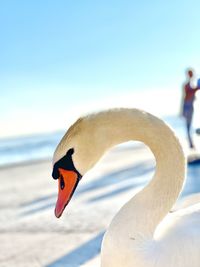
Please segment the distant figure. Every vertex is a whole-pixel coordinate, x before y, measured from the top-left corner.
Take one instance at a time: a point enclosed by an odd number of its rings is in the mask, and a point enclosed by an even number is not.
[[[197,86],[200,90],[200,77],[197,81]],[[200,128],[197,128],[196,130],[196,134],[200,135]]]
[[[186,73],[187,77],[187,80],[183,87],[183,107],[182,114],[186,121],[186,125],[188,140],[190,147],[190,148],[194,148],[194,144],[191,135],[191,127],[194,110],[194,105],[195,95],[196,91],[200,89],[200,88],[196,87],[197,88],[193,88],[192,84],[193,72],[190,68]]]

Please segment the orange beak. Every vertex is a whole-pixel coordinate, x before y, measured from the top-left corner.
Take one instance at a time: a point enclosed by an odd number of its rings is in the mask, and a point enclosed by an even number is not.
[[[59,170],[60,175],[58,179],[58,197],[55,209],[55,215],[58,219],[61,216],[65,208],[69,202],[77,186],[79,181],[78,176],[76,172],[67,170],[61,168],[57,169]]]

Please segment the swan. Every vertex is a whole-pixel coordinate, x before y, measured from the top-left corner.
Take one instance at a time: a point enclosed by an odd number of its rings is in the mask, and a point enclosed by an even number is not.
[[[114,217],[103,238],[101,249],[101,267],[200,267],[200,205],[197,203],[175,211],[171,211],[184,185],[186,169],[186,163],[184,153],[179,141],[172,130],[160,119],[146,112],[136,109],[130,109],[122,108],[120,109],[112,109],[91,114],[81,118],[73,124],[62,138],[55,151],[53,157],[53,170],[52,175],[54,179],[58,179],[58,197],[55,209],[55,216],[60,217],[63,211],[70,200],[79,182],[84,174],[93,167],[107,150],[116,145],[127,141],[134,140],[141,141],[149,147],[154,155],[156,162],[156,169],[153,177],[149,183],[126,203]]]

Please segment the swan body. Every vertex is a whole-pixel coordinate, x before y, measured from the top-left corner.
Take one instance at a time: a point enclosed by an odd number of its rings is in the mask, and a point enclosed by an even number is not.
[[[116,145],[127,141],[134,140],[140,141],[146,144],[151,150],[155,157],[156,163],[156,168],[154,176],[147,186],[134,196],[121,208],[112,221],[103,239],[101,251],[101,267],[200,267],[200,204],[194,204],[186,208],[170,212],[178,197],[184,184],[186,167],[184,154],[181,145],[171,129],[161,120],[151,114],[135,109],[114,109],[86,116],[80,119],[70,128],[62,139],[54,154],[53,163],[54,168],[53,173],[53,177],[59,181],[59,193],[55,213],[57,217],[60,217],[65,207],[68,203],[80,179],[88,170],[92,168],[95,164],[107,150]]]

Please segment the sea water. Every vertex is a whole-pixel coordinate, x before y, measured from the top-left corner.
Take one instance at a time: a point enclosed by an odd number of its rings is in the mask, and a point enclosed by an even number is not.
[[[53,154],[55,149],[66,130],[60,131],[55,132],[38,134],[23,136],[8,138],[0,138],[0,166],[10,165],[13,164],[18,164],[24,162],[36,161],[41,160],[48,159],[52,159]],[[163,119],[171,125],[178,134],[182,136],[185,134],[184,131],[183,122],[178,116],[174,115],[175,116],[164,116]]]
[[[20,163],[45,159],[51,159],[54,151],[58,143],[64,132],[58,130],[58,132],[42,134],[37,134],[25,136],[16,137],[4,139],[4,138],[0,139],[0,166]]]

